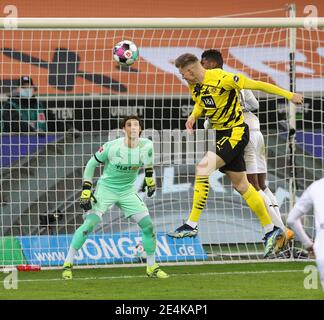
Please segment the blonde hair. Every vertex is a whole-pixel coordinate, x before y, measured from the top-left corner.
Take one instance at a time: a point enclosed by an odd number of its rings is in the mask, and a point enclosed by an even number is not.
[[[195,55],[188,53],[187,53],[179,56],[175,61],[175,66],[178,68],[183,68],[191,64],[198,62],[199,60]]]

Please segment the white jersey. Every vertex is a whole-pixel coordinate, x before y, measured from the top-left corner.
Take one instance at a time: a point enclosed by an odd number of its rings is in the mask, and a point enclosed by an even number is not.
[[[260,131],[260,123],[258,117],[251,112],[251,111],[258,110],[259,108],[259,104],[252,91],[250,90],[241,90],[240,93],[240,100],[244,114],[244,121],[249,127],[250,131]]]
[[[263,136],[260,130],[260,123],[258,117],[251,112],[251,111],[259,109],[259,104],[257,100],[251,90],[240,90],[240,99],[241,103],[244,113],[244,121],[249,127],[249,142],[244,150],[244,158],[246,165],[246,170],[247,174],[258,174],[267,172],[265,145]]]

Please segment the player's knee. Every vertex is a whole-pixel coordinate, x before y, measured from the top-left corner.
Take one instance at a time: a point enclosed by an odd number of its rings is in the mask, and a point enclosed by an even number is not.
[[[257,175],[247,175],[247,178],[249,182],[256,190],[260,190],[260,188],[257,177],[255,176]]]
[[[215,169],[216,163],[216,159],[214,159],[215,155],[213,152],[208,151],[205,155],[203,159],[196,165],[196,175],[205,175],[209,176]]]
[[[201,170],[206,168],[208,164],[208,160],[205,158],[203,158],[196,166],[196,170],[199,171],[197,170]]]
[[[268,186],[264,183],[260,183],[259,181],[259,188],[264,191],[267,187]]]
[[[95,214],[89,214],[86,218],[84,224],[87,230],[89,230],[89,232],[92,232],[93,230],[100,221],[101,220],[99,216]]]
[[[203,164],[198,163],[200,164],[196,165],[196,174],[197,176],[206,175],[206,166]]]
[[[155,231],[153,223],[150,217],[145,217],[139,224],[141,229],[143,233],[143,234],[147,235],[151,235],[155,234]]]
[[[260,188],[260,189],[265,190],[267,188],[266,181],[266,174],[264,173],[260,173],[260,175],[259,173],[257,177],[258,179],[258,184]]]
[[[143,228],[143,232],[146,234],[154,234],[154,226],[152,222],[148,224]]]

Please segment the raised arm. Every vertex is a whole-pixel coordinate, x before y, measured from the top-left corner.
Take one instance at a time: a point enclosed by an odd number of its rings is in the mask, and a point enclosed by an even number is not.
[[[303,96],[299,94],[288,91],[277,86],[266,82],[253,80],[246,77],[243,86],[244,89],[259,90],[272,94],[281,96],[291,101],[296,104],[300,104],[303,103]]]

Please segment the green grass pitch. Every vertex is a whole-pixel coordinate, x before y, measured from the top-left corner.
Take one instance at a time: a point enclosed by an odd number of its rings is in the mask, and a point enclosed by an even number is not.
[[[317,289],[304,289],[304,281],[307,276],[304,272],[305,266],[315,264],[311,262],[290,262],[285,263],[273,262],[269,263],[221,264],[164,266],[163,269],[171,275],[169,279],[155,279],[147,278],[145,274],[145,266],[128,268],[74,269],[74,280],[61,280],[61,270],[46,270],[38,272],[18,272],[18,278],[17,289],[5,289],[3,284],[5,278],[8,274],[0,273],[0,299],[50,299],[57,299],[61,300],[70,299],[77,300],[82,299],[133,300],[213,300],[260,299],[264,300],[275,299],[281,300],[285,299],[290,300],[300,299],[305,300],[324,299],[324,295],[318,278]]]

